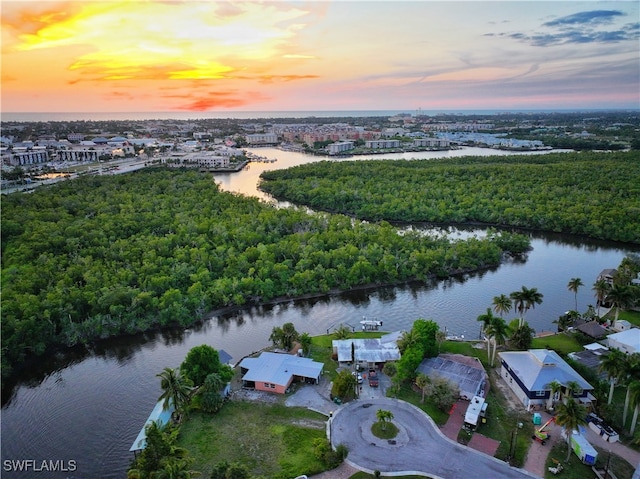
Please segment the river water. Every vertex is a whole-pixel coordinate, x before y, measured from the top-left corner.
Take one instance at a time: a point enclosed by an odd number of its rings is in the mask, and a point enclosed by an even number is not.
[[[639,247],[552,234],[532,234],[532,250],[525,259],[506,263],[494,269],[429,284],[417,284],[348,292],[333,296],[252,308],[223,315],[212,315],[204,322],[188,330],[156,332],[106,341],[90,350],[78,349],[46,358],[12,387],[3,391],[1,451],[3,478],[123,478],[133,456],[128,450],[161,393],[157,375],[164,367],[178,367],[190,348],[205,343],[228,352],[236,362],[246,355],[268,345],[268,337],[273,327],[292,321],[299,332],[322,334],[342,323],[357,327],[363,316],[383,320],[385,330],[409,329],[416,318],[434,319],[450,333],[472,338],[478,338],[479,328],[476,318],[490,307],[493,296],[518,290],[521,286],[536,287],[544,296],[542,304],[529,311],[526,318],[536,331],[555,329],[552,321],[565,311],[574,307],[574,295],[566,289],[569,279],[580,276],[585,284],[578,292],[579,310],[596,303],[591,288],[598,273],[605,268],[616,268],[627,253],[640,251]],[[270,199],[256,191],[259,174],[266,169],[279,168],[325,159],[276,149],[254,149],[259,155],[277,159],[277,163],[254,163],[247,169],[235,174],[214,175],[224,190]],[[469,149],[416,154],[379,155],[374,158],[431,158],[447,156],[502,154],[493,150]],[[35,468],[43,469],[42,460],[50,468],[59,468],[56,472],[34,472]],[[452,234],[463,236],[483,231],[461,231]],[[28,465],[29,471],[17,472],[18,464]],[[34,463],[18,462],[32,459]]]

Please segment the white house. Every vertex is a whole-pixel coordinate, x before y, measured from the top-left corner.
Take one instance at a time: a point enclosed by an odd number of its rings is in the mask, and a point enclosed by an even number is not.
[[[616,348],[628,354],[640,353],[640,329],[636,328],[632,328],[616,333],[612,334],[607,337],[607,343],[609,348]]]

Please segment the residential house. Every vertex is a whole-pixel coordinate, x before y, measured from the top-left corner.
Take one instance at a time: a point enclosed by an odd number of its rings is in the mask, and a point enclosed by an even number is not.
[[[259,357],[244,358],[239,364],[242,376],[243,386],[262,391],[284,394],[294,381],[303,381],[318,384],[323,371],[323,363],[317,362],[307,358],[286,354],[267,352],[262,352]]]
[[[551,393],[550,385],[554,380],[563,385],[562,390],[556,393],[555,400],[560,400],[560,394],[567,393],[567,385],[571,382],[576,382],[580,389],[572,392],[572,396],[585,405],[590,405],[596,398],[590,393],[595,389],[554,351],[545,349],[534,349],[526,351],[511,351],[498,353],[501,363],[501,376],[527,409],[533,406],[542,406],[549,400]]]
[[[609,335],[607,338],[607,343],[609,348],[616,348],[628,354],[640,353],[640,329],[636,328],[631,328]]]
[[[437,357],[425,359],[421,362],[416,371],[431,377],[437,375],[447,379],[457,385],[460,390],[460,397],[470,401],[475,397],[484,397],[487,383],[487,375],[480,361],[476,358],[471,358],[467,356],[451,354],[442,354]]]
[[[395,361],[400,359],[400,353],[397,342],[402,332],[395,332],[383,336],[379,338],[367,338],[336,340],[332,341],[333,352],[338,361],[341,365],[350,364],[355,360],[356,364],[362,368],[367,369],[373,367],[382,367],[387,361]]]

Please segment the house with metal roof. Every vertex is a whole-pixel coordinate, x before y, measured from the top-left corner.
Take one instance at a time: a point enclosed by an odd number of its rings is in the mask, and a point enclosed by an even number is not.
[[[130,451],[135,453],[146,448],[146,429],[151,423],[156,422],[161,427],[165,426],[170,421],[175,408],[171,399],[166,409],[164,407],[164,400],[158,401],[138,435],[131,446]]]
[[[628,354],[640,353],[640,329],[636,328],[631,328],[609,335],[607,338],[607,343],[609,348],[617,348]]]
[[[395,361],[400,359],[400,353],[397,342],[401,335],[401,332],[390,333],[379,338],[365,338],[337,340],[332,341],[333,352],[339,363],[348,364],[355,360],[356,364],[366,368],[379,366],[389,361]]]
[[[294,381],[302,381],[317,384],[322,374],[324,364],[311,359],[287,354],[263,352],[257,357],[244,358],[239,365],[242,376],[243,386],[261,391],[274,392],[284,394]]]
[[[585,405],[589,405],[596,399],[591,393],[594,388],[554,351],[545,349],[533,349],[526,351],[513,351],[497,353],[501,361],[501,376],[527,409],[536,405],[544,405],[549,399],[551,392],[549,384],[554,380],[562,384],[564,393],[566,393],[570,382],[576,382],[580,389],[572,392],[572,396]]]

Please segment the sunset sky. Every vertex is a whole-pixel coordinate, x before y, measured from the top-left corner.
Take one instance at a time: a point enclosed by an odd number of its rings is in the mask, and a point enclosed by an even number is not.
[[[307,2],[129,1],[85,2],[29,1],[2,2],[2,112],[260,111],[289,110],[545,109],[640,108],[640,15],[637,1],[608,2],[588,1],[317,1]]]

